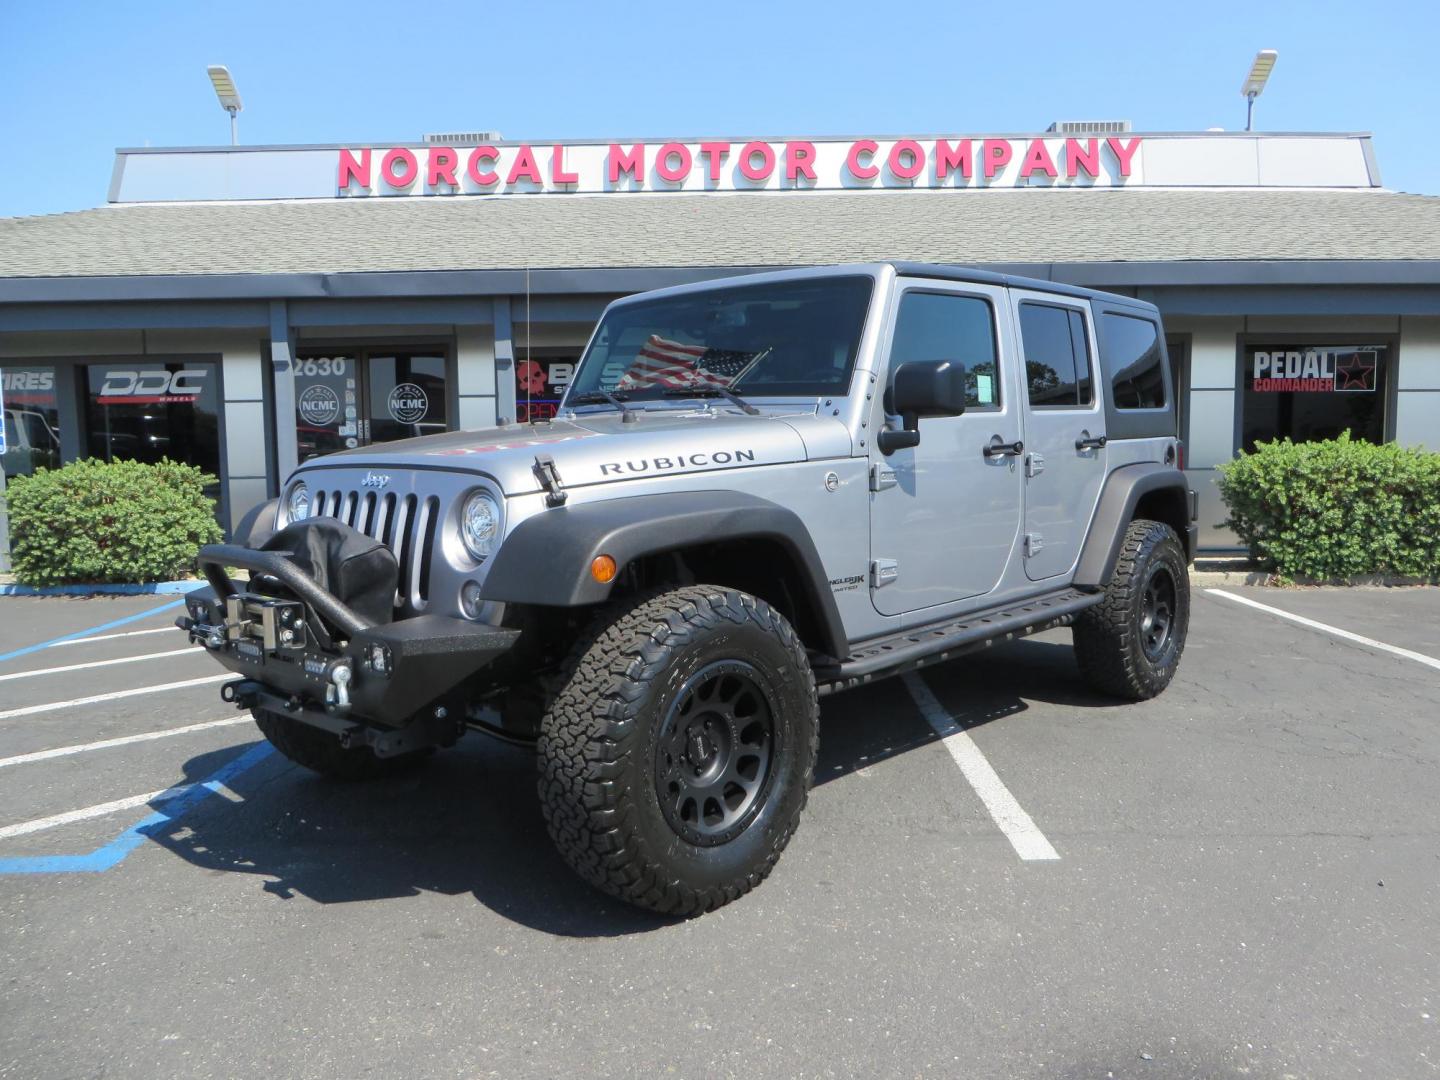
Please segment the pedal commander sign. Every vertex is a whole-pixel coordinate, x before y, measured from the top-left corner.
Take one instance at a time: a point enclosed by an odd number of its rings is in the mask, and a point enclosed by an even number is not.
[[[1250,360],[1251,391],[1267,393],[1288,392],[1310,393],[1373,392],[1377,389],[1377,378],[1384,346],[1348,346],[1322,346],[1285,350],[1253,349]]]
[[[989,138],[975,137],[912,139],[694,141],[575,144],[493,144],[339,148],[336,154],[335,187],[340,196],[511,193],[865,188],[874,187],[1121,186],[1135,174],[1141,135],[1080,138]]]

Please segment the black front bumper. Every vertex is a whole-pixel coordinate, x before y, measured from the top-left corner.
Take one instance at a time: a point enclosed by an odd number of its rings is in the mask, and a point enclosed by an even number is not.
[[[385,624],[371,624],[330,594],[280,552],[263,552],[236,545],[212,545],[202,548],[197,561],[211,587],[186,597],[187,615],[176,622],[194,642],[204,645],[221,664],[244,678],[244,685],[227,684],[228,696],[243,705],[268,708],[326,728],[362,723],[390,728],[403,728],[422,715],[433,715],[434,705],[512,648],[521,632],[439,615],[421,615]],[[244,591],[228,576],[227,566],[249,570],[253,580]],[[258,591],[253,576],[263,575],[271,587]]]

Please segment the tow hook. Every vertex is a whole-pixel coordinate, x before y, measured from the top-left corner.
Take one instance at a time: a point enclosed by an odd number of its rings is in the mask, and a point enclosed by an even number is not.
[[[330,682],[326,689],[325,701],[330,712],[348,712],[351,706],[349,688],[354,674],[349,661],[338,661],[331,665],[329,673]]]

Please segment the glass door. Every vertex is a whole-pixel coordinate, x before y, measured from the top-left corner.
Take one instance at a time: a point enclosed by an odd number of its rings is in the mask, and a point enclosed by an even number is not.
[[[298,457],[302,460],[361,445],[358,414],[360,367],[358,353],[327,352],[299,355],[294,366],[294,379]]]
[[[311,349],[300,352],[294,367],[297,441],[300,461],[340,450],[445,431],[448,427],[447,390],[447,358],[443,349],[376,349]]]
[[[447,431],[446,384],[446,357],[440,352],[391,352],[367,356],[366,368],[366,403],[364,420],[365,442],[385,442]]]

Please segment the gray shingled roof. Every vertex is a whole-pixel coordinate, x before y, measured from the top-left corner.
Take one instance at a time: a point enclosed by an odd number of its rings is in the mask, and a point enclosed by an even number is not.
[[[1278,260],[1440,260],[1440,198],[1373,191],[1053,191],[885,191],[724,195],[545,196],[474,199],[438,197],[300,202],[118,206],[52,216],[0,219],[0,278],[513,269],[788,265],[902,259],[971,264]]]

